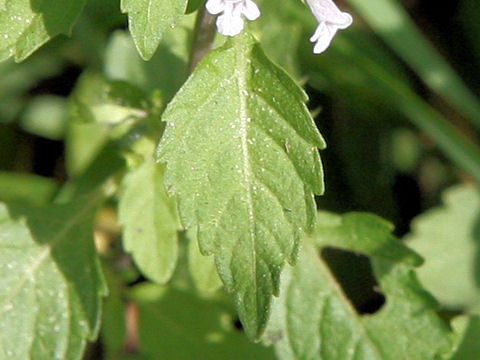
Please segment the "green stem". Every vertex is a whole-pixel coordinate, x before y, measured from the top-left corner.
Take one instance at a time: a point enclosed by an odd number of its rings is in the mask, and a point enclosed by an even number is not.
[[[188,68],[188,74],[192,73],[197,65],[207,53],[211,51],[216,33],[215,23],[216,17],[207,12],[203,5],[198,11],[193,37]]]
[[[385,91],[390,96],[392,103],[401,112],[414,124],[429,135],[436,143],[442,152],[456,164],[474,178],[476,182],[480,184],[480,147],[465,136],[439,112],[422,99],[400,80],[384,69],[377,59],[367,57],[360,47],[338,36],[336,40],[337,47],[342,55],[349,58],[351,62],[381,83]],[[301,6],[292,6],[287,9],[299,20],[307,21],[311,29],[316,25],[313,17],[306,20],[303,15],[304,11]]]
[[[374,61],[364,56],[356,56],[355,61],[368,73],[375,78],[384,86],[386,93],[390,93],[392,103],[396,104],[397,109],[413,122],[418,127],[427,133],[444,153],[448,157],[456,164],[480,183],[480,147],[471,141],[446,119],[443,115],[414,93],[410,88],[386,71]],[[351,53],[355,54],[356,52],[349,43],[336,39]]]

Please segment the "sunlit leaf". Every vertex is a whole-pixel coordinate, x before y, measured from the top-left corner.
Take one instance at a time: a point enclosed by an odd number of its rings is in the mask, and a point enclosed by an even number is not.
[[[312,238],[306,240],[297,265],[282,274],[281,297],[274,300],[272,319],[265,333],[266,342],[275,342],[277,357],[281,359],[306,359],[337,360],[350,359],[367,360],[408,359],[417,360],[434,359],[449,351],[451,346],[446,326],[434,311],[434,302],[419,284],[409,263],[418,263],[418,257],[390,234],[391,226],[380,218],[365,214],[348,214],[342,217],[322,213]],[[319,252],[328,246],[362,253],[369,257],[381,291],[386,297],[386,303],[374,314],[359,314],[345,294],[337,278]]]
[[[5,0],[4,3],[5,10],[0,11],[0,61],[1,61],[13,56],[16,61],[22,61],[37,49],[49,40],[59,34],[70,34],[73,26],[85,3],[85,0],[64,0],[60,7],[57,0]]]
[[[174,271],[177,259],[178,246],[177,231],[179,227],[174,202],[166,194],[163,184],[163,170],[161,166],[155,163],[153,159],[146,161],[137,168],[130,171],[124,179],[124,190],[119,202],[119,219],[124,228],[123,240],[125,249],[132,254],[137,265],[146,276],[155,281],[162,283],[168,281]]]
[[[137,49],[144,60],[149,60],[155,52],[162,38],[163,34],[169,27],[173,27],[183,15],[186,9],[188,0],[121,0],[121,6],[122,12],[128,13],[129,19],[129,27]]]
[[[2,275],[0,279],[0,352],[2,359],[63,359],[67,360],[80,359],[87,340],[94,340],[98,331],[102,296],[106,295],[106,288],[94,248],[92,223],[96,202],[89,198],[85,203],[80,202],[73,204],[43,208],[19,208],[0,205],[0,266]]]
[[[435,208],[426,212],[415,219],[412,226],[412,232],[407,238],[409,245],[425,258],[425,263],[418,271],[419,278],[427,289],[445,306],[454,309],[480,309],[480,198],[480,194],[477,188],[471,185],[464,185],[449,189],[443,196],[444,206]]]
[[[159,146],[159,160],[167,163],[165,178],[170,193],[178,198],[181,217],[185,227],[196,230],[201,250],[205,255],[214,254],[220,276],[229,291],[233,291],[240,316],[248,335],[253,338],[261,333],[267,320],[272,296],[278,293],[279,276],[285,260],[294,263],[302,231],[313,225],[315,210],[313,195],[323,193],[322,170],[318,150],[325,145],[304,103],[307,99],[305,93],[284,73],[269,61],[249,34],[235,38],[225,46],[207,56],[168,106],[163,117],[167,127]]]

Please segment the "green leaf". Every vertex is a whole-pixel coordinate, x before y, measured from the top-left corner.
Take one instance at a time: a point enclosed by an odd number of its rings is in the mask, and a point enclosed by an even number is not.
[[[322,168],[317,148],[324,148],[324,143],[304,103],[307,99],[306,94],[283,72],[269,61],[249,34],[237,37],[205,58],[166,109],[163,119],[168,124],[159,146],[159,161],[167,162],[165,181],[170,193],[177,196],[182,221],[185,227],[196,229],[202,254],[214,254],[220,277],[229,291],[233,291],[241,320],[249,337],[254,338],[261,334],[267,321],[272,296],[278,294],[279,276],[285,260],[294,263],[302,231],[312,226],[315,215],[314,193],[323,193]]]
[[[21,67],[12,60],[5,61],[0,63],[0,92],[1,96],[0,107],[0,124],[16,121],[24,109],[31,98],[26,95],[30,89],[44,79],[57,76],[63,67],[63,60],[56,54],[51,52],[49,53],[43,53],[42,56],[36,56],[23,63]]]
[[[446,326],[435,313],[431,297],[421,288],[410,265],[400,259],[418,258],[390,234],[391,226],[380,218],[364,214],[349,214],[343,217],[325,214],[320,214],[318,226],[312,238],[305,241],[297,265],[282,274],[281,298],[275,300],[270,323],[263,338],[268,342],[275,342],[276,352],[279,359],[305,359],[340,360],[347,359],[370,360],[404,359],[419,360],[433,359],[449,351],[451,344]],[[319,256],[319,250],[331,246],[360,252],[370,257],[373,269],[386,300],[382,308],[373,314],[361,315],[354,309],[324,259]]]
[[[162,284],[169,280],[175,268],[177,259],[178,247],[177,231],[180,227],[174,202],[166,194],[163,184],[163,168],[152,160],[146,161],[137,168],[128,173],[123,182],[124,190],[120,198],[119,209],[119,219],[124,228],[123,238],[125,250],[131,253],[140,270],[149,278]]]
[[[20,120],[20,126],[25,130],[31,133],[51,139],[56,140],[61,140],[64,135],[67,123],[67,102],[65,98],[51,95],[36,96],[28,103]]]
[[[417,266],[422,263],[422,258],[413,251],[405,246],[396,238],[391,233],[394,229],[393,225],[385,220],[373,214],[352,212],[341,216],[326,212],[318,212],[317,224],[311,236],[315,244],[320,247],[331,246],[351,251],[362,253],[392,262],[404,262],[410,265]]]
[[[476,315],[469,316],[471,317],[463,316],[455,318],[452,323],[453,328],[458,337],[458,345],[453,356],[452,356],[450,360],[477,360],[480,353],[480,343],[478,340],[480,337],[480,316]]]
[[[194,231],[189,231],[188,238],[189,236],[188,249],[188,262],[189,270],[195,286],[201,294],[209,294],[214,292],[219,289],[222,285],[221,281],[217,273],[214,258],[210,256],[203,256],[200,251]]]
[[[202,360],[239,360],[252,359],[259,360],[274,359],[272,350],[250,342],[243,334],[235,328],[234,323],[236,316],[233,307],[225,301],[210,299],[202,299],[189,292],[148,284],[143,284],[135,287],[132,292],[132,296],[139,309],[139,321],[141,325],[139,331],[139,352],[149,359]]]
[[[57,182],[51,179],[39,176],[29,174],[0,171],[0,201],[5,201],[17,203],[23,203],[31,205],[38,205],[45,204],[51,201],[58,189],[58,186]]]
[[[419,278],[426,288],[445,306],[452,309],[471,310],[475,308],[480,309],[480,210],[480,193],[474,185],[462,185],[451,188],[443,194],[444,206],[430,210],[415,219],[412,226],[412,232],[407,238],[408,244],[425,258],[425,264],[417,270]]]
[[[137,118],[144,118],[148,116],[147,110],[149,105],[144,92],[136,86],[124,81],[109,81],[99,74],[91,72],[85,72],[78,82],[73,98],[71,112],[74,120],[86,122],[95,122],[107,124],[116,124]]]
[[[147,62],[142,60],[137,51],[130,35],[125,31],[117,31],[113,33],[106,49],[104,71],[107,77],[112,80],[120,80],[127,81],[134,84],[143,90],[148,93],[158,89],[162,92],[162,100],[165,102],[170,100],[182,85],[185,82],[189,50],[189,40],[194,21],[194,15],[188,15],[183,17],[181,22],[173,29],[170,28],[166,30],[161,43],[155,55]]]
[[[110,147],[108,143],[109,138],[120,137],[138,120],[147,117],[150,104],[142,90],[124,81],[109,81],[99,74],[87,71],[80,78],[71,99],[70,113],[71,121],[69,125],[66,142],[67,146],[66,158],[69,174],[74,176],[79,175],[84,171],[89,169],[93,170],[91,179],[85,179],[91,182],[94,178],[98,178],[95,173],[115,168],[119,161],[110,161],[119,157],[119,149],[114,149],[114,153],[96,169],[91,167],[91,163],[103,149]],[[112,131],[113,127],[119,125],[126,125],[117,132]]]
[[[121,0],[121,8],[123,13],[128,13],[129,19],[129,27],[136,46],[139,53],[144,60],[149,60],[155,52],[162,38],[164,32],[170,27],[174,27],[184,14],[187,6],[187,0]]]
[[[120,354],[125,344],[126,328],[126,303],[124,297],[124,284],[119,271],[112,266],[103,266],[105,277],[110,291],[108,296],[105,300],[103,305],[101,333],[103,356],[103,360],[120,360]]]
[[[107,292],[93,243],[93,232],[92,225],[94,212],[97,201],[90,200],[61,206],[55,205],[43,208],[24,208],[0,206],[0,265],[2,276],[0,280],[0,352],[2,359],[63,359],[67,360],[80,359],[87,340],[94,340],[97,335],[100,320],[101,298]]]
[[[13,56],[16,62],[23,60],[45,43],[57,35],[62,34],[70,35],[73,26],[85,3],[85,0],[64,0],[60,7],[57,0],[4,0],[5,11],[0,11],[0,62]]]

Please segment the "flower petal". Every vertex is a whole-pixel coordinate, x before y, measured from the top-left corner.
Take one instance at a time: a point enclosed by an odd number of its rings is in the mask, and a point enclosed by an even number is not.
[[[310,40],[311,41],[316,43],[314,46],[313,52],[316,54],[319,54],[325,51],[329,46],[339,27],[333,25],[329,25],[322,22],[317,28]]]
[[[353,22],[353,18],[352,17],[349,13],[343,12],[342,13],[342,20],[334,24],[339,28],[337,29],[345,29],[350,26]]]
[[[239,16],[233,16],[229,13],[225,12],[224,14],[218,17],[216,23],[218,31],[223,35],[228,36],[234,36],[238,34],[242,31],[244,27],[244,23],[243,19]]]
[[[307,3],[319,24],[315,32],[309,40],[316,43],[313,52],[319,54],[323,52],[327,49],[336,33],[340,29],[344,29],[351,25],[353,21],[352,16],[345,12],[340,11],[332,0],[306,0]]]
[[[316,19],[320,22],[324,21],[329,22],[336,24],[341,23],[342,25],[345,21],[344,13],[340,11],[332,0],[307,0],[307,3]]]
[[[256,20],[260,15],[260,11],[256,3],[251,0],[245,0],[243,6],[243,13],[245,17],[249,20]]]
[[[210,14],[215,15],[219,14],[225,10],[225,0],[208,0],[205,6],[207,10]]]

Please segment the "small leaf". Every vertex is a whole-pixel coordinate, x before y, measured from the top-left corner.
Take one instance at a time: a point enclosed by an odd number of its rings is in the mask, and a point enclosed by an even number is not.
[[[203,360],[244,360],[248,359],[263,360],[274,360],[273,350],[251,342],[239,331],[234,326],[236,316],[235,311],[229,302],[213,299],[202,299],[187,291],[145,283],[134,287],[131,296],[138,306],[140,327],[139,332],[139,352],[148,359]]]
[[[194,235],[194,231],[189,231],[188,256],[188,260],[189,270],[195,286],[201,294],[205,294],[212,293],[220,288],[222,285],[221,281],[217,273],[214,258],[210,256],[203,256],[200,251],[196,237]]]
[[[92,72],[85,72],[78,82],[74,93],[71,110],[73,119],[78,121],[87,122],[95,122],[107,124],[117,124],[130,119],[147,117],[149,104],[143,91],[134,85],[124,81],[109,81],[99,74]]]
[[[113,33],[106,49],[104,70],[107,77],[112,80],[121,80],[130,82],[148,93],[159,89],[162,93],[162,98],[164,102],[171,100],[175,94],[185,81],[189,50],[189,41],[194,22],[194,15],[184,16],[175,29],[168,28],[163,36],[162,41],[155,55],[147,62],[143,61],[137,51],[131,36],[126,31],[118,30]]]
[[[85,0],[63,0],[60,7],[57,0],[4,0],[3,4],[6,10],[0,11],[0,62],[13,56],[17,62],[24,60],[33,52],[45,43],[54,37],[59,34],[64,34],[69,35],[73,26],[85,3]]]
[[[419,360],[434,359],[448,352],[451,345],[447,328],[434,311],[434,301],[421,287],[407,261],[398,261],[418,258],[390,234],[391,226],[377,217],[361,214],[349,214],[344,217],[322,214],[319,218],[319,225],[311,239],[306,240],[296,267],[291,268],[282,275],[281,297],[273,302],[272,320],[267,328],[264,338],[267,343],[275,342],[278,359],[365,360],[395,360],[400,359]],[[333,246],[362,252],[370,257],[376,277],[387,300],[380,310],[370,315],[359,315],[345,296],[340,285],[325,261],[317,254],[325,246]],[[323,238],[322,228],[327,228],[328,234]]]
[[[67,360],[80,359],[87,340],[94,340],[97,335],[100,320],[101,298],[107,291],[94,247],[92,224],[96,201],[89,200],[85,203],[78,203],[66,205],[54,205],[43,208],[19,208],[0,205],[0,286],[0,351],[3,359],[63,359]]]
[[[67,102],[65,98],[59,96],[47,95],[42,95],[32,99],[25,108],[20,121],[20,126],[25,130],[36,135],[55,140],[61,140],[64,136],[67,123]]]
[[[136,121],[143,119],[149,114],[150,104],[143,91],[135,86],[124,81],[109,81],[99,74],[87,70],[79,79],[71,99],[70,114],[71,121],[66,138],[67,146],[66,156],[67,160],[67,168],[70,175],[77,176],[87,169],[91,167],[91,163],[104,148],[109,147],[108,138],[117,138],[124,135],[124,131],[132,127]],[[94,174],[117,166],[109,166],[119,162],[110,161],[121,156],[119,149],[112,149],[111,156],[102,163],[96,163],[99,167],[93,170],[91,178],[85,179],[94,184],[94,180],[99,178]],[[112,131],[115,125],[127,125],[117,132]],[[109,108],[115,112],[105,111]]]
[[[237,36],[225,46],[206,57],[166,109],[163,118],[167,126],[159,146],[159,161],[167,162],[165,181],[170,193],[178,198],[183,226],[196,230],[202,254],[214,254],[219,274],[227,289],[234,292],[240,318],[249,337],[254,338],[261,334],[268,318],[271,298],[278,293],[279,276],[285,260],[294,263],[302,231],[312,226],[315,216],[314,193],[323,193],[323,175],[318,149],[325,145],[304,103],[307,99],[306,94],[283,72],[268,60],[250,35]]]
[[[121,8],[123,13],[128,13],[129,19],[129,28],[138,51],[144,60],[149,60],[155,52],[162,38],[164,32],[170,27],[174,27],[183,15],[186,9],[188,0],[121,0]]]
[[[124,191],[120,198],[119,209],[119,216],[120,222],[124,227],[124,235],[123,240],[126,251],[130,252],[141,271],[149,278],[162,284],[169,280],[175,268],[177,259],[178,247],[177,231],[179,227],[175,206],[172,199],[168,198],[163,185],[163,168],[151,160],[146,160],[143,164],[129,173],[124,180]]]
[[[471,310],[475,308],[480,309],[480,194],[474,185],[462,185],[450,189],[444,193],[443,200],[445,205],[428,211],[415,219],[412,228],[412,232],[407,238],[408,244],[425,258],[425,264],[418,269],[419,278],[424,285],[444,306],[454,309]]]

